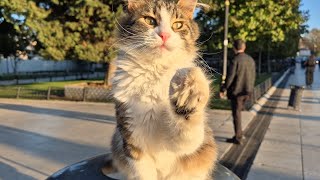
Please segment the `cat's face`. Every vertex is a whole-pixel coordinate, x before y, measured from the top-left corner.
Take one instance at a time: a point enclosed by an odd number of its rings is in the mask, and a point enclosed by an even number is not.
[[[127,14],[120,23],[118,35],[119,39],[118,41],[119,47],[132,55],[138,56],[145,55],[152,57],[156,57],[169,56],[178,53],[195,53],[197,50],[196,45],[196,41],[199,35],[198,26],[192,19],[197,0],[181,0],[177,1],[171,0],[128,0],[128,10]]]

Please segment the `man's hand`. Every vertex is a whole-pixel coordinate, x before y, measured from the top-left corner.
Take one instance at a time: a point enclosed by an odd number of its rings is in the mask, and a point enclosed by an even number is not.
[[[221,91],[220,94],[219,94],[221,99],[226,99],[226,91]]]

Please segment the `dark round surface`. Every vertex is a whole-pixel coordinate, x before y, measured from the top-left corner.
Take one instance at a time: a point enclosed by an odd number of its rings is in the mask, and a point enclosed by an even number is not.
[[[82,161],[78,163],[71,165],[60,170],[49,177],[48,176],[47,180],[89,180],[87,179],[94,180],[114,180],[114,179],[104,176],[101,172],[101,168],[105,162],[106,159],[110,158],[110,154],[105,154],[86,160]],[[216,167],[216,169],[214,173],[214,179],[217,180],[240,180],[235,174],[220,164],[218,163]]]

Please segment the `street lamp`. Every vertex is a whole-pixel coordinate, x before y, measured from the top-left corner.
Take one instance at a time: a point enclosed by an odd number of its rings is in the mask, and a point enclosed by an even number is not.
[[[230,2],[229,0],[225,0],[225,17],[224,34],[224,43],[223,41],[224,46],[224,50],[223,63],[223,70],[222,81],[222,85],[225,85],[226,81],[227,71],[227,62],[228,46],[228,22],[229,10]]]

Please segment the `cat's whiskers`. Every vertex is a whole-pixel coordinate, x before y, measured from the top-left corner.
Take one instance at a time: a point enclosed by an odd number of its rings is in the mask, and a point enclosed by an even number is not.
[[[205,40],[201,42],[197,43],[197,46],[201,46],[205,43],[209,41],[212,37],[214,33],[211,33],[210,37]]]
[[[132,35],[138,35],[134,33],[129,31],[122,26],[118,21],[116,17],[115,20],[116,22],[121,28],[122,29],[128,33]],[[118,28],[117,29],[120,31]],[[116,27],[118,27],[117,25]]]
[[[112,47],[116,47],[122,45],[126,45],[130,46],[131,45],[131,41],[130,43],[125,42],[131,39],[134,39],[135,41],[135,43],[148,44],[152,44],[154,43],[154,39],[150,38],[149,36],[143,35],[133,35],[128,37],[122,38],[113,43],[109,48],[110,50]],[[119,49],[113,51],[113,55],[114,54],[118,53],[121,49],[117,48]]]
[[[146,44],[148,43],[144,43],[140,44],[134,44],[133,47],[127,50],[123,49],[126,55],[127,54],[134,56],[139,54],[138,53],[138,52],[133,51],[134,50],[136,50],[138,48],[147,47]],[[132,51],[134,52],[132,54],[131,51]]]
[[[198,57],[200,59],[196,59],[194,60],[199,67],[208,75],[212,77],[214,77],[214,75],[215,73],[221,75],[221,73],[220,73],[215,69],[209,66],[202,56],[200,56],[202,55],[198,53],[200,52],[195,52],[195,53]],[[180,50],[184,51],[186,50],[180,47],[179,48]]]
[[[196,61],[197,63],[201,68],[202,69],[209,75],[213,77],[214,77],[214,73],[216,73],[220,75],[222,74],[220,73],[216,70],[208,65],[208,64],[199,53],[196,53],[196,55],[202,60],[197,59]]]
[[[135,42],[138,43],[142,43],[147,42],[144,37],[138,36],[135,37],[133,36],[129,37],[128,37],[120,39],[113,43],[109,48],[109,49],[115,46],[122,45],[131,45],[127,42],[125,41],[128,40],[132,38],[133,37],[134,37]]]
[[[115,46],[120,45],[120,42],[130,39],[133,37],[135,37],[135,36],[132,36],[128,37],[122,38],[113,43],[109,48],[110,49]],[[135,38],[135,40],[144,40],[144,38],[139,36],[136,36],[138,38]]]

